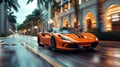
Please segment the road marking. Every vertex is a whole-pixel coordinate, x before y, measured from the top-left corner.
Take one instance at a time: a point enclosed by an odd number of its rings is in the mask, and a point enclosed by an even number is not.
[[[23,45],[27,48],[33,51],[33,52],[41,57],[47,61],[55,67],[63,67],[63,65],[60,65],[60,64],[56,62],[48,56],[42,53],[41,53],[34,49],[30,46],[28,45],[24,42]]]

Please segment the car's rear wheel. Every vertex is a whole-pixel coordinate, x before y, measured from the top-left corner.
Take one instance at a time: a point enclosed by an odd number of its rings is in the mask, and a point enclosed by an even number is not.
[[[51,39],[51,50],[53,51],[57,51],[56,45],[56,41],[54,37]]]
[[[44,45],[40,44],[40,39],[41,38],[37,37],[38,46],[42,46]]]

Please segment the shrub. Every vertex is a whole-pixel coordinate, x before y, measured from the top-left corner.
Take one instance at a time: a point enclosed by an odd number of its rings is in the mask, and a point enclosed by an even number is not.
[[[96,30],[90,30],[87,32],[90,32],[94,34],[101,40],[105,40],[116,41],[120,41],[120,31],[116,32],[100,32]]]
[[[0,37],[5,37],[9,35],[6,34],[0,34]]]

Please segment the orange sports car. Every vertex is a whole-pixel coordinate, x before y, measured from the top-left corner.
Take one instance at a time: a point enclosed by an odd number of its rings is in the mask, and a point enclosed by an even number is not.
[[[41,33],[43,32],[38,33],[38,42],[39,46],[48,46],[54,51],[58,50],[59,49],[66,50],[70,50],[85,49],[92,49],[96,47],[98,43],[98,38],[94,35],[91,33],[80,32],[72,28],[53,28],[53,29],[47,32]]]

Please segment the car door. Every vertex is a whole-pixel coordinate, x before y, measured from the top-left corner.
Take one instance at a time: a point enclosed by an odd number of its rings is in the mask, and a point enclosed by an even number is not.
[[[51,43],[51,36],[52,36],[49,32],[45,32],[44,38],[44,42],[46,45],[50,45]]]

